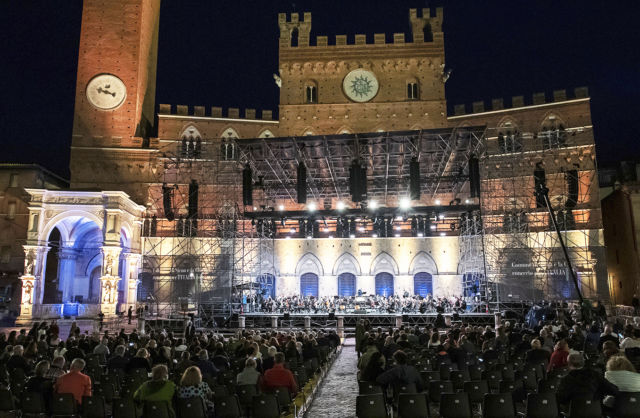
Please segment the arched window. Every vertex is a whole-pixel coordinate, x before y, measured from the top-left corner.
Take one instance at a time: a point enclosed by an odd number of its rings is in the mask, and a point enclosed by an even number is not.
[[[306,273],[301,276],[300,281],[300,293],[302,297],[312,296],[318,298],[318,276],[314,273]]]
[[[563,121],[559,119],[556,115],[550,114],[545,120],[542,125],[540,133],[538,135],[542,141],[542,145],[544,150],[565,147],[566,145],[567,135]]]
[[[270,131],[270,130],[266,129],[259,134],[259,138],[272,138],[276,136]]]
[[[424,272],[420,272],[414,275],[414,294],[419,296],[426,297],[430,294],[433,295],[433,282],[432,275],[428,273]]]
[[[221,156],[221,161],[235,161],[236,157],[236,146],[235,139],[239,138],[237,132],[232,128],[228,128],[222,133]]]
[[[293,47],[297,47],[298,45],[299,32],[298,28],[293,28],[291,32],[291,46]]]
[[[433,35],[431,25],[428,23],[426,23],[423,28],[424,40],[426,42],[432,42],[433,40]]]
[[[407,82],[407,99],[410,100],[418,100],[419,98],[419,85],[417,81],[413,80]]]
[[[305,86],[305,103],[312,104],[314,104],[318,102],[317,93],[317,86],[313,83],[308,82]]]
[[[180,137],[181,138],[180,149],[180,156],[183,158],[199,158],[201,154],[202,150],[201,146],[202,146],[201,134],[196,128],[195,126],[191,125],[186,128],[182,133]]]
[[[186,136],[185,135],[182,139],[181,146],[181,156],[184,158],[188,157],[187,156],[187,145],[188,141]]]
[[[375,277],[375,291],[376,295],[380,295],[385,297],[390,296],[394,294],[394,279],[393,275],[389,273],[384,272],[382,273],[378,273]]]
[[[44,288],[43,303],[57,303],[61,302],[62,294],[59,290],[59,253],[61,245],[61,235],[59,230],[56,226],[51,232],[48,241],[48,245],[50,249],[47,254],[45,266],[45,283]]]
[[[195,158],[200,158],[201,156],[202,146],[202,142],[200,137],[197,137],[196,140],[194,155]]]
[[[260,291],[263,297],[267,298],[271,297],[273,300],[276,296],[276,279],[274,275],[266,273],[267,274],[262,274],[258,276],[257,280]]]
[[[522,141],[522,137],[520,133],[516,130],[512,129],[501,129],[498,135],[498,145],[501,153],[512,153],[521,152],[523,149]]]
[[[356,276],[351,273],[343,273],[338,276],[338,295],[341,297],[346,297],[355,296],[356,290]]]
[[[314,134],[314,132],[310,130],[306,130],[303,134],[303,136],[313,136]]]

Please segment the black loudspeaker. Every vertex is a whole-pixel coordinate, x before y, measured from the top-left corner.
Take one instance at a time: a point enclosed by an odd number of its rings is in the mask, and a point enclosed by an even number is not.
[[[252,196],[253,192],[252,171],[248,163],[242,171],[243,197],[243,204],[246,206],[253,206],[253,200]]]
[[[480,182],[479,161],[477,157],[471,156],[469,159],[469,171],[470,193],[470,198],[476,198],[480,196]]]
[[[283,320],[289,320],[290,318],[290,314],[289,312],[285,312],[283,315]]]
[[[165,218],[169,221],[174,221],[175,217],[172,206],[172,202],[173,190],[171,187],[166,186],[166,183],[163,183],[162,189],[163,197],[163,207]]]
[[[413,158],[410,163],[409,170],[410,177],[409,182],[409,186],[410,196],[411,200],[419,200],[421,195],[420,169],[420,165],[417,159]]]
[[[542,193],[540,193],[542,188],[546,187],[546,174],[543,168],[538,167],[534,171],[534,182],[536,201],[536,208],[541,208],[546,207],[544,197]]]
[[[579,193],[578,170],[574,169],[566,172],[565,174],[567,185],[567,195],[566,208],[572,208],[576,206],[578,201]]]
[[[328,319],[331,320],[335,320],[335,312],[329,312]]]
[[[405,314],[403,314],[402,317],[402,321],[405,322],[409,322],[410,318],[409,315]]]
[[[357,160],[354,160],[349,170],[350,176],[349,180],[350,192],[353,202],[360,202],[366,199],[367,190],[366,177],[366,168],[361,165]]]
[[[196,180],[192,180],[189,186],[188,213],[189,226],[188,231],[188,236],[195,236],[197,231],[198,205],[199,186]]]
[[[297,169],[297,202],[304,205],[307,201],[307,186],[306,182],[307,178],[307,172],[305,164],[302,162],[300,162]]]

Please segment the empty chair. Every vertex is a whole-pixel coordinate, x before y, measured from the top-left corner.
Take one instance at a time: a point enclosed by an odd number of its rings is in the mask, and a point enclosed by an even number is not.
[[[640,414],[640,393],[636,392],[620,392],[615,399],[615,411],[614,416],[617,418],[627,418],[638,417]]]
[[[382,393],[382,390],[380,386],[374,383],[370,382],[362,381],[358,381],[359,387],[359,394],[361,395],[376,394]]]
[[[478,381],[473,381],[465,382],[463,386],[463,391],[469,395],[469,399],[472,404],[482,404],[484,397],[484,395],[490,393],[487,381],[483,380]]]
[[[82,414],[81,414],[83,418],[102,418],[106,416],[105,400],[100,396],[84,396],[82,403]]]
[[[470,380],[470,376],[468,370],[463,370],[459,371],[452,371],[450,374],[450,379],[454,385],[454,389],[459,390],[463,388],[465,382]]]
[[[206,407],[203,400],[199,395],[195,397],[185,398],[181,399],[177,399],[176,405],[177,411],[176,411],[178,416],[184,418],[206,418]]]
[[[291,396],[287,387],[276,387],[273,391],[277,398],[279,407],[281,412],[288,410],[291,403]]]
[[[214,397],[217,396],[225,396],[229,395],[229,391],[227,387],[223,385],[216,385],[214,386],[210,386],[210,388],[213,393]]]
[[[441,364],[439,368],[439,369],[441,380],[450,380],[450,377],[451,373],[454,369],[452,365],[442,364]]]
[[[111,383],[102,383],[104,384],[96,385],[95,390],[96,394],[104,398],[104,399],[107,403],[111,403],[115,397],[115,393],[116,393],[114,385]]]
[[[538,393],[556,393],[558,388],[558,383],[557,379],[550,378],[552,379],[542,379],[538,384]]]
[[[166,418],[172,418],[174,414],[173,415],[172,409],[169,402],[163,401],[145,401],[143,405],[143,417]]]
[[[241,385],[236,387],[236,392],[238,400],[240,404],[243,408],[251,408],[253,401],[253,396],[258,395],[257,387],[254,385]],[[222,395],[216,395],[219,396],[224,396]]]
[[[370,395],[358,395],[356,399],[356,416],[359,418],[387,418],[387,411],[383,395],[381,394],[372,394]]]
[[[524,389],[528,392],[535,392],[537,389],[537,374],[535,369],[530,368],[524,370],[521,375]]]
[[[76,403],[74,398],[72,394],[67,393],[63,394],[54,394],[52,398],[51,405],[51,409],[52,415],[57,416],[70,416],[76,414]]]
[[[482,380],[486,380],[489,386],[489,389],[497,391],[499,388],[500,382],[502,379],[502,374],[500,370],[495,370],[491,371],[487,371],[483,372],[482,376]]]
[[[559,416],[559,412],[555,394],[549,393],[542,393],[538,394],[529,394],[527,400],[526,416],[529,418],[555,418]]]
[[[47,415],[47,409],[45,401],[43,396],[41,393],[23,392],[20,399],[21,410],[23,415]]]
[[[16,410],[13,395],[9,390],[5,389],[0,389],[0,412],[6,413],[10,413]]]
[[[277,398],[275,394],[261,394],[253,397],[252,408],[254,418],[278,418],[280,415],[280,409]]]
[[[516,411],[511,394],[509,393],[504,393],[500,394],[485,394],[483,402],[483,417],[488,418],[514,418],[516,415]]]
[[[440,404],[440,416],[443,418],[472,418],[471,403],[470,405],[468,394],[463,392],[459,393],[445,393],[441,395]]]
[[[477,366],[473,366],[469,367],[470,380],[474,381],[477,380],[482,380],[482,374],[484,370],[483,366],[475,365]]]
[[[113,402],[112,410],[114,418],[137,418],[137,413],[135,405],[132,397],[121,397]]]
[[[219,395],[214,398],[214,404],[215,416],[218,418],[238,418],[242,416],[241,408],[238,399],[235,395]]]
[[[502,376],[502,380],[511,381],[515,380],[515,372],[513,364],[503,364],[499,366],[499,370],[501,371]]]
[[[431,381],[437,381],[442,380],[440,375],[440,371],[424,371],[420,372],[423,382],[424,386],[427,387]]]
[[[569,412],[569,418],[598,418],[602,417],[602,412],[600,402],[596,400],[588,399],[573,399],[570,401]]]
[[[434,381],[430,383],[428,389],[429,398],[430,402],[436,403],[440,402],[441,395],[447,393],[454,393],[453,383],[449,381]]]
[[[422,418],[429,417],[429,412],[427,396],[423,393],[415,394],[400,393],[398,401],[398,418]]]
[[[514,381],[506,381],[502,380],[500,383],[498,393],[511,393],[513,398],[514,402],[523,402],[526,398],[526,394],[523,388],[523,382],[519,378]]]

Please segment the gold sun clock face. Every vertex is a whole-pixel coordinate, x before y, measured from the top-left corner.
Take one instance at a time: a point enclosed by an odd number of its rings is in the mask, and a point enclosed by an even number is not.
[[[375,75],[370,71],[362,69],[357,69],[348,73],[343,80],[343,90],[346,96],[353,101],[358,102],[368,102],[376,96],[379,88],[379,84]]]
[[[111,74],[99,74],[90,80],[86,89],[86,96],[90,103],[96,108],[102,110],[113,110],[120,106],[124,101],[126,97],[126,87],[120,78]]]

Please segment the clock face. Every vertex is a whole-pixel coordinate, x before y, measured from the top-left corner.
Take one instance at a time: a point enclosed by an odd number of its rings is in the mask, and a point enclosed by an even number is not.
[[[109,110],[114,109],[121,105],[125,99],[126,95],[126,87],[122,81],[116,76],[109,74],[101,74],[94,77],[88,84],[86,90],[86,95],[90,103],[97,108],[103,110]]]
[[[376,96],[379,87],[378,80],[372,72],[362,69],[357,69],[348,73],[343,80],[343,89],[348,98],[356,102],[367,102]]]

